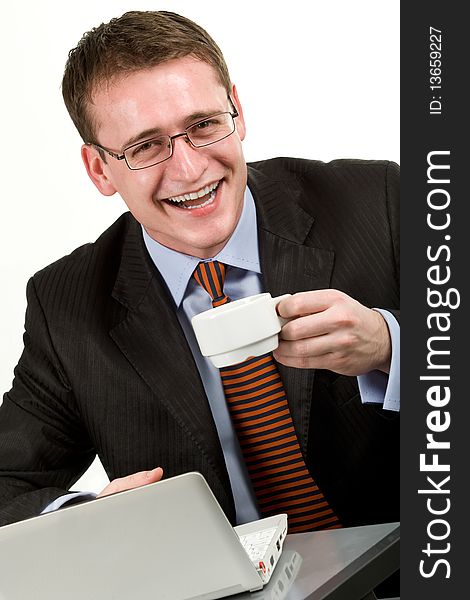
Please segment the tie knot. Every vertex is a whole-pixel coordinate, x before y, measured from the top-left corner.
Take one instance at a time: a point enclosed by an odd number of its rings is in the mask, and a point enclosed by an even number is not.
[[[231,301],[224,293],[223,290],[226,268],[224,264],[217,261],[210,261],[208,262],[200,262],[194,271],[193,275],[198,284],[211,296],[213,307],[216,307]]]

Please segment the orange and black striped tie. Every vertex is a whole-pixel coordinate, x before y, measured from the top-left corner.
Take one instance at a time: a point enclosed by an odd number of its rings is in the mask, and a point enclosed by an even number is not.
[[[290,533],[310,531],[317,529],[331,529],[341,527],[339,521],[307,469],[294,428],[293,423],[279,371],[271,353],[258,357],[252,357],[241,363],[220,369],[222,382],[227,403],[262,516],[264,517],[283,512],[287,513]],[[226,266],[216,261],[200,262],[193,274],[195,279],[211,295],[213,308],[230,302],[230,298],[223,293]]]

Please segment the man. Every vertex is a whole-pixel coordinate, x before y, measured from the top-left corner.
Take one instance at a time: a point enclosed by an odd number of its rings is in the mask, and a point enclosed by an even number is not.
[[[120,194],[130,210],[97,240],[36,274],[29,283],[24,352],[17,367],[13,386],[0,408],[0,523],[6,524],[83,498],[67,492],[98,454],[111,480],[101,496],[161,479],[191,470],[202,472],[232,522],[244,522],[263,514],[261,496],[225,399],[220,375],[200,354],[189,323],[191,315],[211,307],[211,298],[193,276],[200,261],[215,260],[226,267],[224,293],[234,299],[263,291],[294,294],[279,304],[279,315],[293,319],[283,327],[279,348],[274,352],[301,461],[308,472],[310,495],[321,509],[308,523],[298,524],[295,509],[290,514],[291,531],[396,520],[398,516],[398,437],[397,396],[392,387],[396,374],[396,342],[392,353],[393,314],[375,309],[398,309],[397,166],[376,161],[337,161],[331,164],[283,158],[246,165],[242,150],[245,128],[242,107],[219,48],[201,27],[173,13],[132,12],[90,31],[70,54],[63,80],[64,101],[83,140],[82,157],[89,177],[103,195]],[[286,477],[282,445],[272,450],[271,466],[280,477]],[[287,476],[282,489],[291,491]]]

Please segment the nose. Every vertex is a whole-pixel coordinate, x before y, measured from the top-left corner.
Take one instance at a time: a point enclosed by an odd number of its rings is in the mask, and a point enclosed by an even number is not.
[[[166,166],[167,166],[166,173],[174,181],[183,181],[188,183],[200,180],[208,165],[208,159],[206,153],[201,149],[194,148],[186,137],[182,135],[172,139],[173,149],[173,154],[170,160],[167,161]]]

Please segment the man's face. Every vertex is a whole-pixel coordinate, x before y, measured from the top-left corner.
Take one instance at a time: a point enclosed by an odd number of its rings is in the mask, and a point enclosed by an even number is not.
[[[94,147],[83,146],[82,155],[89,175],[100,191],[107,196],[118,192],[134,216],[145,228],[150,236],[162,244],[177,251],[203,258],[214,256],[226,243],[236,227],[242,211],[247,172],[241,143],[246,133],[240,105],[233,88],[234,101],[240,114],[235,120],[236,130],[232,135],[207,147],[194,149],[183,136],[174,140],[173,156],[167,161],[142,170],[130,170],[125,163],[108,156],[105,164]],[[93,95],[91,110],[97,126],[97,139],[100,145],[120,153],[132,143],[145,140],[153,135],[144,132],[156,130],[158,134],[174,135],[207,116],[232,110],[225,90],[211,66],[191,57],[177,59],[119,78],[108,86],[99,88]],[[200,191],[207,186],[217,185],[213,199],[210,194],[188,202],[173,203],[168,199]]]

